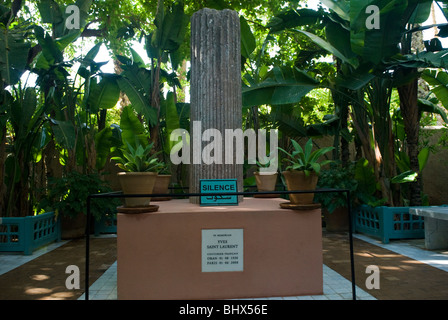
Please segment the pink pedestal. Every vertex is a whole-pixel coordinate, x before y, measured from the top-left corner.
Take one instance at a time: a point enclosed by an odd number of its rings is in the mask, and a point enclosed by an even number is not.
[[[165,202],[151,202],[160,206],[158,212],[138,214],[118,214],[117,234],[118,248],[118,299],[172,300],[179,299],[222,299],[309,295],[318,295],[323,293],[321,209],[301,211],[282,209],[278,206],[284,199],[260,199],[246,198],[237,206],[203,207],[178,199]],[[240,229],[244,230],[243,249],[243,271],[217,272],[202,272],[202,229]]]

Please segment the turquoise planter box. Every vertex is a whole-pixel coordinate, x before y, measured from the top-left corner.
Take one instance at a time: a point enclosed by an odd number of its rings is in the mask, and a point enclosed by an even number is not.
[[[237,179],[201,179],[200,182],[200,187],[201,193],[216,193],[216,195],[208,196],[200,196],[200,206],[208,206],[231,205],[238,205],[238,195],[221,195],[224,193],[230,193],[237,192]]]
[[[385,244],[389,243],[389,239],[420,239],[424,238],[424,219],[421,217],[415,216],[409,213],[409,207],[390,207],[382,206],[374,208],[366,205],[361,205],[354,210],[353,215],[353,224],[355,232],[366,234],[379,239]]]
[[[94,228],[95,236],[97,236],[101,234],[110,234],[117,233],[117,218],[116,213],[112,213],[114,214],[109,214],[103,215],[99,221],[95,220]]]
[[[22,252],[26,255],[30,255],[34,250],[51,242],[60,241],[61,237],[61,233],[60,220],[56,218],[54,211],[34,216],[20,217],[12,217],[0,218],[0,251],[5,252]]]

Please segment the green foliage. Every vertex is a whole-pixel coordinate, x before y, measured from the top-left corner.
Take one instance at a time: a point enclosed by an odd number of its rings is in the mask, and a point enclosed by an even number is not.
[[[171,174],[170,165],[170,164],[164,162],[160,162],[159,165],[158,174],[161,175],[167,175]]]
[[[286,154],[290,158],[285,160],[291,163],[290,165],[285,168],[285,170],[293,170],[304,171],[307,177],[313,172],[319,175],[321,167],[332,162],[331,160],[326,160],[319,162],[320,157],[334,149],[333,147],[326,147],[312,151],[313,146],[313,142],[311,138],[306,143],[304,148],[301,147],[299,143],[294,140],[291,140],[292,145],[294,150],[290,153],[281,148],[278,149]]]
[[[104,168],[111,154],[111,150],[120,146],[121,146],[121,138],[119,128],[116,126],[109,126],[100,131],[95,135],[96,156],[96,169],[100,170]]]
[[[130,172],[141,172],[150,171],[157,172],[161,169],[163,165],[156,156],[161,152],[153,152],[153,147],[154,143],[149,143],[144,127],[134,112],[131,106],[127,106],[123,108],[120,124],[121,134],[121,146],[115,150],[115,155],[110,159],[117,162],[117,166],[123,170]]]
[[[131,106],[125,106],[122,111],[121,116],[120,122],[121,136],[122,142],[121,140],[122,145],[126,145],[128,143],[135,147],[141,144],[145,144],[147,140],[145,128],[138,118],[135,114]]]
[[[3,86],[8,85],[13,85],[17,83],[24,72],[25,72],[28,58],[28,52],[31,47],[31,43],[26,40],[29,25],[23,23],[23,24],[13,26],[5,25],[0,24],[0,83],[1,85],[0,90],[3,90]]]
[[[173,69],[177,69],[181,62],[176,54],[176,52],[183,43],[189,22],[189,17],[185,14],[183,2],[176,2],[170,7],[165,7],[164,0],[158,0],[158,9],[154,20],[154,24],[156,27],[155,31],[150,34],[147,39],[147,52],[149,57],[159,59],[163,53],[168,53],[170,56]]]
[[[248,107],[262,105],[281,105],[299,102],[302,98],[313,89],[318,87],[318,82],[303,71],[292,68],[286,68],[274,67],[263,82],[259,83],[254,83],[249,86],[243,87],[243,106]]]
[[[354,165],[352,164],[345,166],[335,163],[328,168],[329,169],[322,170],[317,183],[317,189],[331,189],[348,190],[350,193],[351,205],[353,205],[357,198],[358,182],[355,177]],[[347,207],[347,193],[326,193],[316,193],[314,199],[314,203],[319,203],[331,213],[336,209],[342,207]]]
[[[74,217],[79,213],[87,214],[87,199],[89,195],[111,192],[112,190],[107,182],[103,181],[97,173],[89,174],[83,174],[73,171],[60,178],[50,178],[49,185],[47,193],[38,206],[40,210],[53,211],[70,217]],[[96,220],[100,220],[103,215],[115,212],[116,208],[120,203],[119,201],[106,198],[97,198],[91,200],[91,211],[92,215]]]
[[[137,147],[133,147],[130,143],[126,143],[126,146],[119,149],[120,155],[112,157],[111,159],[117,162],[117,166],[121,169],[128,172],[159,172],[163,165],[157,157],[157,153],[152,153],[153,149],[153,142],[145,146],[141,144],[138,144]]]
[[[261,162],[258,158],[256,161],[256,165],[260,168],[269,168],[271,164],[272,163],[278,161],[278,159],[274,157],[271,156],[273,155],[268,155],[263,158]]]
[[[358,193],[357,198],[360,204],[366,204],[373,207],[384,204],[388,199],[377,199],[377,193],[380,189],[380,188],[375,176],[374,170],[369,163],[367,159],[362,158],[357,161],[354,169],[355,171],[354,176],[358,183]]]
[[[422,72],[422,77],[428,84],[432,86],[431,90],[438,99],[441,102],[445,109],[448,109],[448,72],[441,70],[433,70],[427,69]],[[431,102],[431,101],[420,99],[420,105],[419,105],[422,110],[431,112],[439,114],[446,123],[448,123],[448,118],[447,118],[445,110],[442,110],[438,105]]]

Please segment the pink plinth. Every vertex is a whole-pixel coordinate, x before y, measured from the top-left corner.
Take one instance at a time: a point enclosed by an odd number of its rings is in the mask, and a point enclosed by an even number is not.
[[[160,206],[158,212],[138,214],[118,214],[117,234],[118,248],[118,299],[141,299],[156,300],[221,299],[313,295],[323,294],[321,209],[298,211],[280,208],[279,204],[286,200],[276,199],[245,198],[239,206],[203,207],[179,199],[163,202],[151,202]],[[219,272],[202,272],[201,251],[201,234],[203,229],[244,229],[244,256],[243,271]]]

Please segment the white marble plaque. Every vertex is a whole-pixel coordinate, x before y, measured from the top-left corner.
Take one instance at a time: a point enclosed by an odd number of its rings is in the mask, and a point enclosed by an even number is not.
[[[202,229],[202,272],[220,272],[243,271],[243,248],[244,244],[243,233],[243,229]]]

